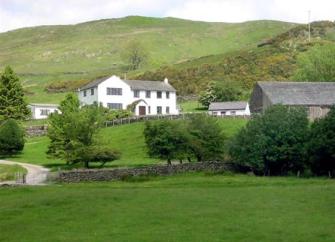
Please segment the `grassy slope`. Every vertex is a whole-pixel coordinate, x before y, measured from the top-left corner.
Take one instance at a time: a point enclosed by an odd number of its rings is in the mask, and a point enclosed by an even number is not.
[[[27,172],[28,171],[24,168],[18,165],[8,165],[0,164],[0,182],[3,181],[7,181],[14,180],[15,178],[15,174],[19,173],[18,172],[22,174],[26,174]]]
[[[113,162],[107,165],[114,166],[134,166],[150,164],[160,162],[166,162],[155,159],[149,158],[146,152],[146,146],[144,142],[143,132],[144,128],[144,123],[137,123],[126,125],[113,127],[102,129],[101,134],[101,139],[115,149],[121,151],[122,155],[121,159]],[[53,168],[56,167],[64,166],[65,162],[63,161],[52,159],[48,159],[46,153],[49,141],[47,137],[36,137],[28,139],[28,140],[21,155],[10,159],[12,160],[30,163],[37,164]],[[220,125],[227,136],[230,137],[248,122],[244,119],[235,118],[237,119],[219,119]]]
[[[332,180],[320,179],[272,178],[238,176],[208,176],[200,174],[189,174],[163,178],[155,178],[142,182],[124,182],[58,185],[39,187],[28,187],[12,189],[0,189],[0,241],[16,241],[146,241],[247,241],[252,242],[267,241],[278,242],[282,241],[291,242],[301,241],[330,242],[335,240],[334,230],[335,202],[335,185]]]
[[[260,48],[256,48],[245,50],[239,50],[221,54],[202,57],[184,62],[176,64],[165,66],[153,71],[148,71],[136,77],[140,79],[161,79],[168,76],[171,82],[181,94],[199,93],[206,88],[208,82],[213,81],[228,83],[239,86],[245,90],[244,99],[247,99],[249,93],[255,82],[260,81],[274,81],[291,80],[297,69],[296,63],[299,55],[316,44],[321,43],[334,43],[335,39],[335,23],[329,22],[317,22],[312,24],[312,43],[307,43],[305,26],[298,26],[267,41],[268,44]]]
[[[46,84],[67,80],[91,79],[101,75],[119,74],[124,72],[125,65],[120,57],[122,51],[128,40],[140,40],[149,52],[150,58],[144,69],[156,68],[162,65],[174,63],[202,56],[228,52],[252,47],[262,40],[283,32],[295,25],[293,24],[273,21],[256,21],[237,24],[196,22],[171,18],[126,17],[128,18],[95,21],[76,25],[60,26],[45,26],[21,29],[0,34],[0,69],[5,65],[11,65],[21,76],[27,89],[31,94],[28,99],[33,102],[58,102],[64,94],[48,95],[43,91]]]

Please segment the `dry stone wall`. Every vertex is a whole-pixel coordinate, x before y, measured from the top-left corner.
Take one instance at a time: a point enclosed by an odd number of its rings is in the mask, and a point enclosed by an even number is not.
[[[199,162],[197,163],[188,163],[172,165],[154,165],[137,168],[104,169],[95,170],[91,169],[82,170],[62,171],[58,172],[58,174],[55,179],[59,182],[64,182],[68,183],[77,182],[102,181],[122,180],[129,177],[148,176],[167,176],[176,174],[180,173],[191,172],[199,172],[203,171],[208,172],[215,172],[220,173],[231,169],[228,165],[222,162]]]

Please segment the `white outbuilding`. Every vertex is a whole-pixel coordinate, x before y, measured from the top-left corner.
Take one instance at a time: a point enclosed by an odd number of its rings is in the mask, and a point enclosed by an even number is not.
[[[55,112],[59,112],[58,105],[54,104],[42,104],[33,103],[28,105],[29,109],[30,108],[32,116],[32,119],[47,119],[50,114]]]
[[[102,104],[105,107],[116,110],[121,109],[131,109],[135,115],[157,115],[178,114],[176,90],[169,84],[168,79],[161,81],[126,80],[122,80],[119,76],[112,76],[110,77],[102,78],[89,83],[78,90],[78,95],[81,105],[90,105],[94,103]]]
[[[240,101],[236,101],[238,102],[215,102],[211,103],[208,110],[210,115],[217,116],[250,116],[250,111],[248,102]]]

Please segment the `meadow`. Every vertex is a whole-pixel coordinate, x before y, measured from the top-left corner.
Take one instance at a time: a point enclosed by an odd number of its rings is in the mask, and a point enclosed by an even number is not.
[[[140,181],[70,184],[60,184],[38,187],[6,188],[0,190],[0,241],[23,241],[27,242],[44,241],[197,241],[237,241],[259,242],[264,241],[279,242],[314,241],[331,242],[335,240],[335,225],[334,221],[335,211],[335,182],[328,179],[281,178],[277,177],[268,178],[238,175],[212,175],[200,173],[191,173],[177,176],[148,178]]]
[[[10,181],[15,179],[16,178],[16,174],[18,173],[22,174],[26,174],[27,173],[26,169],[18,165],[10,165],[0,164],[0,182],[5,181]]]
[[[136,123],[104,128],[100,132],[99,137],[104,143],[109,145],[112,148],[120,151],[122,155],[120,159],[106,165],[107,167],[138,166],[161,163],[165,163],[166,162],[158,159],[150,158],[147,154],[147,152],[143,134],[144,126],[144,122]],[[45,166],[56,170],[59,168],[68,169],[64,161],[59,160],[47,157],[46,153],[49,142],[49,138],[45,136],[41,137],[28,138],[24,148],[23,152],[15,157],[7,158],[10,160],[25,162]],[[247,120],[240,118],[226,118],[222,119],[217,119],[224,133],[227,137],[231,137],[237,132],[246,124]]]

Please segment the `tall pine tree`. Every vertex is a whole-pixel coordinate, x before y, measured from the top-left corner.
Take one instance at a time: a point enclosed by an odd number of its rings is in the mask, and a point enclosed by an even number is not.
[[[3,72],[0,77],[0,121],[6,119],[12,118],[18,120],[24,120],[30,116],[30,111],[27,105],[26,101],[24,97],[24,92],[19,79],[11,68],[8,65]]]

